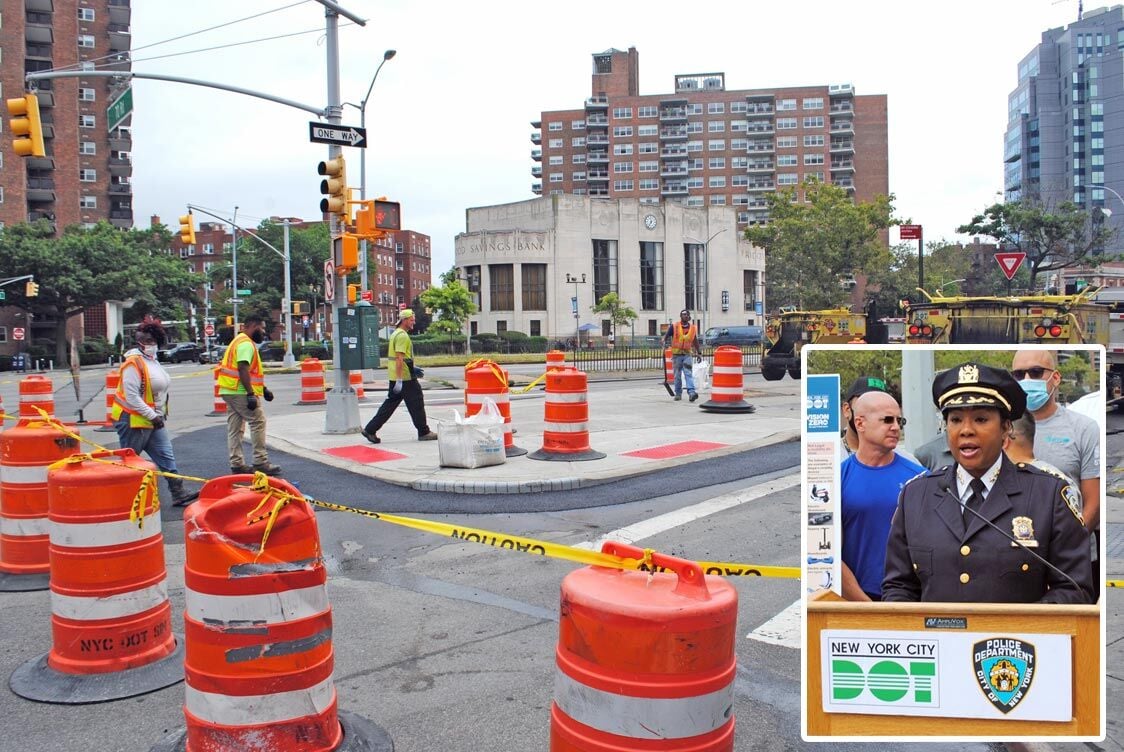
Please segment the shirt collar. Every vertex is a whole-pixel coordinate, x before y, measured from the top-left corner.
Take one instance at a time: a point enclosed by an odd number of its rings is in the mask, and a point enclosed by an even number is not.
[[[1000,472],[1004,455],[1001,452],[996,461],[981,477],[985,487],[983,494],[986,499],[997,480]],[[963,501],[971,496],[970,482],[974,479],[968,472],[958,465],[956,469],[956,477],[958,497]]]

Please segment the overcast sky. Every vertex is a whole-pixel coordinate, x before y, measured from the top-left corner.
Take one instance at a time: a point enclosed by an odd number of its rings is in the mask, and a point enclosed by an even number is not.
[[[956,239],[955,229],[994,200],[1002,187],[1002,138],[1006,123],[1006,96],[1016,83],[1017,62],[1040,41],[1042,31],[1076,21],[1077,0],[826,1],[814,0],[719,2],[569,0],[547,15],[538,3],[497,1],[343,0],[342,6],[369,20],[365,28],[340,20],[341,98],[359,103],[386,48],[398,54],[382,68],[367,108],[367,196],[385,195],[402,202],[403,227],[431,235],[435,274],[453,265],[453,237],[464,230],[465,208],[531,199],[531,123],[544,110],[578,108],[590,94],[591,54],[611,48],[639,50],[640,94],[669,94],[676,73],[725,72],[727,89],[851,83],[858,94],[888,94],[890,184],[900,216],[924,224],[926,240]],[[229,215],[235,208],[251,225],[272,214],[319,219],[318,163],[328,147],[308,143],[310,113],[237,94],[171,83],[138,80],[134,84],[134,218],[140,226],[154,213],[171,227],[188,202]],[[134,0],[132,14],[134,70],[221,82],[320,107],[327,103],[323,7],[309,0],[192,0],[188,3]],[[272,41],[156,59],[166,55],[303,31],[313,32]],[[285,10],[165,44],[156,43],[287,5]],[[350,185],[359,186],[359,149],[346,149]],[[359,110],[345,106],[343,123],[360,124]]]

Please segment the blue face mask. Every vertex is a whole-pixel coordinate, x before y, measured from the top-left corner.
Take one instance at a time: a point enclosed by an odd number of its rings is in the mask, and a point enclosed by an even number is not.
[[[1044,406],[1050,397],[1045,380],[1025,379],[1019,382],[1024,391],[1027,395],[1027,408],[1032,412],[1037,410]]]

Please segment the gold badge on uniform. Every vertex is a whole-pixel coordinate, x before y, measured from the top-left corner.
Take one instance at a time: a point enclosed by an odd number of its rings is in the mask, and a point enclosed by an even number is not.
[[[1034,537],[1033,522],[1031,518],[1023,516],[1019,516],[1012,519],[1012,532],[1013,536],[1018,542],[1011,542],[1012,547],[1024,546],[1025,547],[1038,547],[1038,542]]]
[[[958,383],[963,384],[974,383],[978,383],[979,379],[979,372],[978,367],[974,364],[965,364],[959,369],[958,376]]]

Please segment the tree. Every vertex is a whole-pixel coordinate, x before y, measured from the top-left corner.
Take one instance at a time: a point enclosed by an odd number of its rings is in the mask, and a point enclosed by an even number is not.
[[[840,284],[840,277],[890,266],[891,258],[878,233],[899,222],[893,216],[893,196],[879,196],[870,202],[854,202],[844,188],[812,181],[802,186],[807,201],[795,202],[796,188],[791,188],[764,195],[771,215],[769,225],[747,227],[746,238],[765,250],[768,268],[773,271],[767,276],[766,293],[773,306],[793,305],[806,310],[841,305],[849,295]]]
[[[432,316],[423,302],[420,295],[414,298],[411,302],[411,308],[415,313],[415,323],[413,331],[419,334],[425,333],[431,325],[433,320]]]
[[[238,240],[238,287],[252,290],[251,295],[240,300],[240,309],[269,312],[280,308],[285,286],[283,257],[252,236],[240,233]],[[329,256],[331,245],[328,227],[325,223],[315,222],[305,226],[291,225],[289,248],[292,297],[299,300],[309,288],[320,289],[323,283],[323,265]],[[282,252],[284,251],[284,225],[264,220],[253,232]],[[230,279],[231,271],[226,267],[212,269],[212,280],[221,286]],[[347,279],[339,278],[338,290],[346,290]],[[232,253],[228,252],[225,257],[228,262],[232,261]]]
[[[1093,257],[1113,238],[1113,231],[1102,221],[1094,221],[1084,209],[1070,202],[1064,202],[1053,208],[1035,203],[1017,202],[995,203],[956,230],[960,233],[987,236],[996,240],[1005,251],[1020,251],[1025,253],[1031,291],[1037,288],[1037,278],[1040,273],[1059,270],[1099,260]]]
[[[594,312],[608,314],[613,327],[614,340],[618,325],[627,325],[639,318],[637,312],[620,299],[617,293],[609,292],[601,298],[599,302],[590,309]]]
[[[429,330],[449,334],[451,351],[454,336],[462,333],[464,323],[476,309],[471,293],[457,280],[456,269],[454,268],[440,276],[441,286],[433,286],[421,293],[418,297],[422,304],[434,312],[436,319],[429,325]]]
[[[40,287],[38,296],[27,298],[20,287],[10,292],[8,303],[26,310],[38,321],[53,321],[56,362],[65,363],[67,353],[66,328],[68,320],[94,305],[100,305],[110,300],[133,300],[132,317],[150,313],[164,317],[182,317],[185,303],[194,301],[200,277],[192,272],[184,261],[167,253],[167,232],[121,231],[103,221],[89,229],[75,225],[67,228],[56,238],[46,222],[12,225],[0,234],[0,277],[33,274]]]

